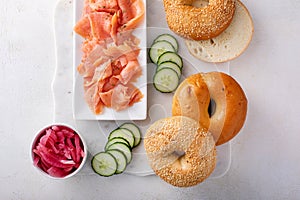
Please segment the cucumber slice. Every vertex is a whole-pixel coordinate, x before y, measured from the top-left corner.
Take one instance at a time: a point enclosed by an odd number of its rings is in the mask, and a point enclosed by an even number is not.
[[[182,58],[177,54],[173,52],[165,52],[159,56],[157,63],[159,65],[164,62],[169,61],[171,61],[175,63],[182,69],[183,65]]]
[[[178,51],[178,43],[174,36],[173,36],[169,34],[161,34],[163,35],[159,35],[154,41],[154,42],[163,41],[167,41],[171,43],[177,53]]]
[[[135,148],[138,144],[139,146],[139,144],[141,140],[141,132],[140,130],[135,124],[131,123],[125,123],[121,125],[120,128],[124,128],[130,130],[133,134],[135,139],[134,146]]]
[[[122,128],[118,128],[111,132],[108,138],[108,140],[110,140],[114,138],[119,137],[124,138],[129,144],[131,148],[133,148],[135,141],[134,135],[133,134],[130,130]]]
[[[181,73],[181,68],[175,63],[171,61],[165,61],[167,62],[163,62],[157,67],[156,71],[158,71],[164,68],[170,68],[174,70],[174,72],[175,70],[177,74],[180,79]]]
[[[126,168],[127,164],[126,155],[125,157],[124,153],[119,150],[115,149],[110,149],[112,150],[108,150],[107,153],[109,153],[114,157],[115,157],[117,163],[117,167],[118,166],[116,171],[115,174],[119,174],[123,172]]]
[[[168,68],[164,68],[160,70],[156,72],[156,73],[154,76],[154,81],[153,79],[154,85],[154,87],[159,91],[164,93],[168,93],[172,92],[176,89],[179,84],[179,78],[177,74],[173,69]]]
[[[115,142],[117,143],[111,144],[112,145],[108,146],[107,151],[114,149],[119,150],[123,153],[124,153],[124,154],[126,158],[126,163],[129,164],[131,162],[132,156],[131,150],[130,147],[129,148],[126,144],[119,142]]]
[[[157,42],[152,44],[151,48],[150,49],[149,54],[150,58],[153,63],[157,63],[160,56],[161,55],[165,52],[169,51],[172,52],[176,52],[176,51],[172,45],[172,44],[166,41],[159,41]]]
[[[98,153],[94,156],[93,157],[91,162],[92,168],[96,173],[102,176],[107,176],[105,177],[111,176],[115,173],[118,167],[118,166],[117,162],[115,158],[112,154],[105,152],[102,152]]]
[[[117,143],[115,142],[120,142],[126,144],[129,148],[130,146],[129,142],[125,139],[120,137],[115,137],[113,138],[112,138],[109,140],[108,141],[106,144],[104,149],[107,150],[108,147],[112,144]]]

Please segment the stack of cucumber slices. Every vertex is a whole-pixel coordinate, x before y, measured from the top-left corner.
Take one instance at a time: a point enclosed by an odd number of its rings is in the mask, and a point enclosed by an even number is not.
[[[149,51],[149,55],[152,62],[156,64],[157,66],[153,81],[154,87],[159,91],[165,93],[169,93],[175,91],[175,90],[179,84],[180,79],[182,71],[183,64],[182,59],[178,54],[178,43],[175,37],[169,34],[162,34],[157,37],[154,41]]]
[[[103,152],[100,152],[93,156],[91,163],[93,170],[98,174],[102,176],[111,176],[115,174],[119,174],[123,172],[132,159],[132,149],[140,144],[141,138],[141,133],[139,128],[135,124],[131,123],[124,123],[119,127],[111,132],[108,137],[108,140],[106,144]]]

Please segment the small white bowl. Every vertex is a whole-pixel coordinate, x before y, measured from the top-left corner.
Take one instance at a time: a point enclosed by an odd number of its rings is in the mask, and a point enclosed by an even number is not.
[[[53,179],[66,179],[71,177],[78,173],[83,167],[85,165],[88,153],[87,146],[85,141],[82,136],[76,129],[69,125],[62,123],[53,123],[55,124],[48,125],[38,131],[33,140],[31,144],[30,153],[32,165],[34,166],[35,170],[36,169],[41,173],[46,176]],[[53,126],[65,127],[74,131],[79,137],[83,145],[84,157],[83,157],[79,167],[74,171],[73,171],[69,174],[63,177],[56,177],[52,176],[39,167],[34,164],[34,156],[33,149],[37,146],[40,139],[45,133],[46,130],[52,127]]]

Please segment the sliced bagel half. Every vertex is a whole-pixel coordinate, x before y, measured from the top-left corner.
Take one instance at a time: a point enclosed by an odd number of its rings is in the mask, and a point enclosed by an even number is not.
[[[190,53],[197,58],[203,61],[208,62],[212,62],[216,63],[229,61],[237,57],[243,53],[249,45],[253,35],[254,29],[253,21],[249,12],[245,6],[241,1],[237,0],[235,13],[232,21],[228,28],[223,31],[219,36],[206,40],[201,40],[197,41],[193,40],[185,40],[185,43]],[[201,6],[205,6],[208,2],[204,0],[198,0],[195,5]]]

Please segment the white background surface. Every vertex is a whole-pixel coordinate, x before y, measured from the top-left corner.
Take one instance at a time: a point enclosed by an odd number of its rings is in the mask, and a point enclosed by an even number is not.
[[[55,57],[53,23],[53,16],[56,2],[52,0],[36,1],[10,0],[12,1],[0,1],[0,103],[1,119],[0,134],[1,138],[0,199],[181,199],[300,199],[300,155],[299,151],[300,131],[299,125],[300,119],[300,83],[298,79],[300,71],[300,41],[299,37],[300,27],[300,1],[296,0],[282,1],[277,0],[253,1],[243,1],[252,15],[255,27],[255,32],[252,43],[243,55],[231,62],[231,73],[242,85],[247,95],[249,102],[249,109],[247,121],[243,131],[232,142],[232,162],[230,170],[224,177],[217,179],[210,179],[195,187],[182,189],[170,186],[155,176],[141,177],[126,175],[114,176],[110,178],[103,178],[99,176],[85,176],[79,175],[64,181],[55,181],[42,176],[33,169],[29,157],[30,142],[36,131],[43,126],[52,122],[54,105],[51,89],[51,84],[55,66]],[[155,15],[163,23],[163,18]]]

